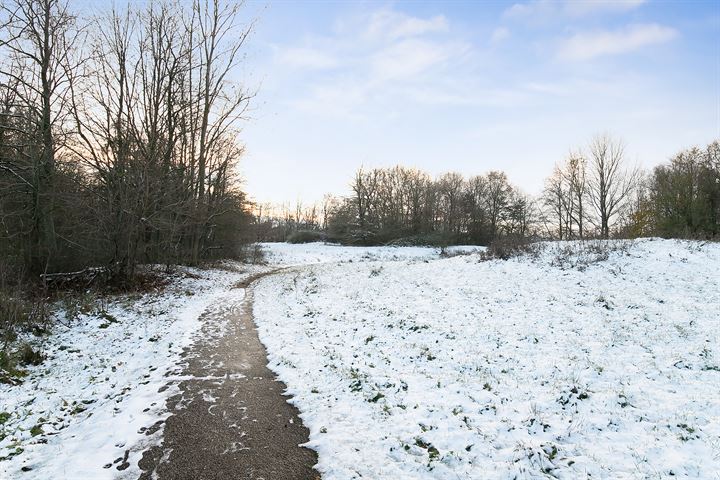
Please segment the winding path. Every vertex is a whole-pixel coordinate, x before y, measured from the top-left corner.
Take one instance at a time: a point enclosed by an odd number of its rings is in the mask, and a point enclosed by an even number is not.
[[[229,479],[280,480],[315,480],[321,477],[312,467],[317,463],[317,453],[300,445],[307,442],[309,433],[298,416],[298,410],[288,403],[289,396],[283,395],[285,387],[267,367],[266,351],[259,339],[252,316],[253,282],[273,271],[249,278],[236,287],[244,289],[244,295],[220,309],[210,309],[203,314],[202,339],[184,353],[185,362],[180,376],[179,393],[167,401],[170,416],[165,423],[162,443],[145,451],[139,465],[143,472],[140,479],[196,480]]]

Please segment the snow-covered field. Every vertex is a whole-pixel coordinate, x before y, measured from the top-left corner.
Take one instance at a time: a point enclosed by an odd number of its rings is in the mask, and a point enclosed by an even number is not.
[[[165,401],[174,388],[161,391],[176,374],[182,349],[198,339],[201,312],[236,302],[243,291],[230,287],[253,274],[280,267],[291,267],[259,281],[256,287],[254,313],[274,371],[285,382],[311,433],[309,446],[317,450],[323,479],[658,478],[720,478],[720,245],[656,240],[641,240],[606,254],[597,244],[555,243],[546,245],[534,255],[505,261],[483,261],[476,247],[449,248],[450,258],[441,258],[438,248],[265,244],[269,266],[240,266],[241,271],[182,269],[164,292],[122,296],[59,320],[48,337],[32,338],[48,357],[39,367],[31,367],[21,386],[0,385],[0,471],[0,478],[136,478],[141,450],[158,442],[163,429],[149,428],[166,417]]]
[[[94,299],[71,305],[72,316],[61,308],[48,336],[23,335],[20,341],[30,342],[47,357],[38,367],[25,367],[28,373],[19,387],[0,383],[0,478],[48,479],[107,478],[136,478],[139,473],[137,464],[144,448],[159,441],[163,428],[156,423],[166,417],[165,400],[177,390],[173,386],[182,350],[196,340],[201,326],[200,315],[209,308],[220,307],[235,302],[242,291],[230,287],[251,275],[284,266],[328,262],[356,262],[374,260],[425,259],[438,258],[439,250],[431,248],[351,248],[320,244],[299,245],[265,244],[263,248],[267,255],[268,266],[252,266],[229,263],[230,269],[212,270],[182,269],[172,278],[168,288],[156,293],[125,295],[99,301]],[[477,250],[477,247],[456,247],[454,251]]]
[[[319,452],[319,471],[329,480],[359,478],[383,479],[602,478],[720,478],[720,245],[642,239],[609,254],[585,252],[579,244],[550,244],[535,256],[503,261],[480,261],[478,254],[444,259],[418,252],[365,258],[363,262],[325,264],[292,269],[261,280],[256,288],[254,314],[273,369],[286,384],[311,432],[310,446]],[[282,246],[273,252],[287,263],[321,262],[328,247],[312,246]]]
[[[304,265],[333,262],[342,263],[348,263],[374,261],[427,260],[438,258],[440,252],[439,248],[425,247],[352,247],[330,244],[317,243],[299,244],[275,243],[262,243],[262,247],[270,264],[286,266],[291,265]],[[453,246],[446,249],[447,254],[477,252],[484,251],[485,247],[469,246]]]
[[[48,357],[40,366],[30,367],[29,374],[20,386],[0,385],[0,458],[0,478],[47,479],[92,479],[125,477],[137,478],[139,474],[137,464],[144,446],[157,439],[147,435],[147,429],[166,416],[165,399],[175,391],[171,388],[157,392],[170,379],[164,375],[178,363],[180,351],[190,343],[201,325],[197,318],[209,306],[223,302],[226,295],[241,295],[242,291],[229,289],[237,282],[262,268],[242,266],[240,271],[181,269],[164,292],[139,295],[124,295],[113,299],[99,312],[97,303],[91,303],[74,318],[60,318],[48,336],[43,338],[27,337]]]

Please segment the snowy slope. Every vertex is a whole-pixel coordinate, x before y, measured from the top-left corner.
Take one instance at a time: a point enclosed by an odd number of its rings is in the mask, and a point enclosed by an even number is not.
[[[144,446],[155,441],[161,430],[151,427],[166,416],[165,401],[174,389],[161,390],[171,379],[165,376],[178,362],[181,349],[191,343],[201,324],[198,318],[206,308],[243,294],[243,290],[229,290],[239,280],[258,271],[258,267],[241,266],[241,271],[183,269],[163,292],[141,295],[124,295],[110,301],[103,314],[96,311],[81,314],[74,320],[65,319],[55,324],[50,335],[42,340],[41,349],[48,358],[39,367],[31,367],[22,385],[13,387],[0,383],[0,411],[10,415],[0,427],[0,457],[6,457],[0,464],[0,478],[47,479],[86,479],[117,478],[119,465],[127,478],[138,478],[137,462]],[[149,427],[156,435],[146,435]]]
[[[262,340],[269,350],[270,366],[287,385],[311,433],[310,446],[319,452],[319,468],[325,479],[606,478],[716,478],[720,469],[720,245],[646,239],[608,256],[578,253],[582,248],[572,244],[552,244],[531,258],[483,262],[475,255],[428,261],[410,259],[310,266],[263,279],[256,288],[254,311]]]

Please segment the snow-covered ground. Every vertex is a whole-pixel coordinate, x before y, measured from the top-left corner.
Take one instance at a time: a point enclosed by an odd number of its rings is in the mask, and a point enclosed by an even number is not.
[[[479,254],[442,259],[418,250],[386,256],[387,249],[363,262],[325,264],[293,269],[262,279],[256,287],[254,313],[274,371],[285,382],[311,433],[309,446],[319,451],[319,469],[326,480],[361,478],[383,479],[600,478],[719,478],[720,467],[720,244],[655,240],[641,240],[610,253],[586,251],[576,243],[550,244],[534,256],[501,261],[480,261]],[[339,246],[281,246],[272,252],[286,263],[321,262],[330,249],[335,262],[345,255]]]
[[[304,244],[270,243],[261,244],[269,263],[273,265],[304,265],[333,262],[346,263],[377,261],[426,260],[438,258],[441,249],[430,247],[360,247],[344,246],[317,242]],[[485,247],[469,246],[453,246],[446,249],[447,254],[475,252],[485,251]]]
[[[19,341],[29,341],[47,357],[41,365],[27,368],[28,374],[19,386],[0,384],[0,478],[55,479],[138,477],[137,463],[144,448],[159,441],[163,428],[156,423],[166,417],[165,400],[176,391],[173,386],[182,350],[196,340],[201,326],[200,315],[208,309],[236,303],[243,292],[230,287],[251,275],[284,266],[328,262],[359,262],[372,260],[429,259],[439,257],[439,250],[431,248],[355,248],[321,244],[296,245],[264,244],[269,266],[251,266],[228,263],[230,269],[211,270],[181,269],[164,291],[139,295],[125,295],[101,301],[94,300],[72,306],[76,315],[66,315],[61,307],[48,335],[40,338],[25,334]],[[452,251],[476,251],[479,247],[456,247]]]
[[[137,478],[137,462],[145,445],[158,443],[163,428],[148,436],[146,430],[167,416],[165,401],[174,388],[161,391],[176,373],[182,349],[198,339],[201,312],[238,302],[243,291],[230,287],[250,275],[278,267],[292,267],[257,283],[254,313],[273,368],[287,385],[311,433],[309,446],[319,451],[319,468],[325,479],[606,478],[718,477],[720,465],[720,245],[645,239],[607,254],[595,244],[550,243],[531,256],[507,261],[482,261],[477,247],[458,247],[447,252],[471,254],[442,259],[437,248],[266,244],[268,267],[240,267],[242,271],[182,269],[164,292],[121,296],[60,321],[40,341],[47,360],[30,371],[21,386],[0,385],[0,471],[0,478]]]
[[[181,350],[191,343],[201,324],[197,318],[211,305],[225,302],[227,296],[242,295],[243,291],[230,288],[240,280],[264,268],[237,265],[240,271],[184,269],[174,276],[168,288],[160,293],[121,296],[110,300],[100,312],[97,302],[88,304],[89,310],[80,313],[74,318],[59,318],[52,328],[50,335],[41,339],[25,337],[40,347],[47,358],[41,365],[29,368],[29,374],[19,386],[0,385],[0,458],[0,478],[47,479],[65,479],[137,478],[139,474],[137,464],[144,446],[157,440],[146,431],[165,416],[165,399],[175,391],[171,388],[158,392],[170,379],[165,375],[178,363]]]

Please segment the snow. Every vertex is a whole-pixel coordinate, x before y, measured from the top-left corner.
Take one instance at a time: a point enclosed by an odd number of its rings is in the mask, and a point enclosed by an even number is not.
[[[479,254],[440,259],[429,251],[382,248],[365,253],[321,245],[272,247],[274,262],[323,264],[296,267],[261,280],[255,290],[254,312],[261,339],[269,351],[270,366],[286,384],[310,434],[309,446],[319,452],[318,468],[324,479],[381,478],[403,479],[524,478],[717,478],[720,461],[720,244],[648,239],[630,243],[558,243],[542,245],[531,255],[506,261],[484,261]]]
[[[285,266],[335,262],[346,263],[376,261],[425,260],[437,258],[440,253],[440,249],[432,247],[360,247],[344,246],[333,244],[316,242],[303,244],[271,243],[264,243],[260,244],[265,252],[268,262],[272,265]],[[485,247],[469,246],[453,246],[446,249],[449,254],[477,252],[484,251]]]
[[[323,244],[265,244],[269,266],[233,266],[240,269],[180,269],[164,292],[117,296],[74,317],[60,315],[49,337],[24,339],[40,343],[48,359],[30,370],[21,386],[0,385],[0,411],[10,415],[0,427],[0,458],[0,479],[137,478],[141,451],[161,440],[166,398],[175,393],[182,351],[198,340],[204,312],[231,307],[243,301],[245,292],[232,286],[253,274],[285,267],[256,283],[254,313],[272,368],[285,383],[311,435],[308,445],[319,453],[318,469],[325,479],[380,478],[404,479],[525,478],[718,478],[720,456],[720,244],[649,239],[634,242],[544,243],[526,256],[505,261],[484,259],[482,247],[454,247],[441,256],[439,249],[419,247],[345,247]]]
[[[228,303],[228,297],[242,297],[243,290],[229,290],[238,281],[257,271],[259,267],[242,266],[242,271],[218,270],[181,269],[164,292],[139,295],[124,295],[111,299],[102,313],[95,308],[72,319],[61,318],[55,323],[49,336],[41,340],[41,350],[48,358],[39,366],[29,368],[29,373],[20,386],[0,385],[0,411],[11,414],[0,428],[0,457],[12,457],[0,462],[0,478],[55,479],[139,477],[137,463],[145,446],[157,441],[163,430],[152,426],[167,416],[164,400],[175,391],[172,387],[159,392],[173,378],[166,376],[179,361],[182,350],[193,342],[201,324],[198,318],[210,305]],[[42,432],[33,436],[30,429],[39,424]],[[27,336],[26,340],[38,343],[37,339]],[[127,468],[120,473],[116,468],[122,465]]]

